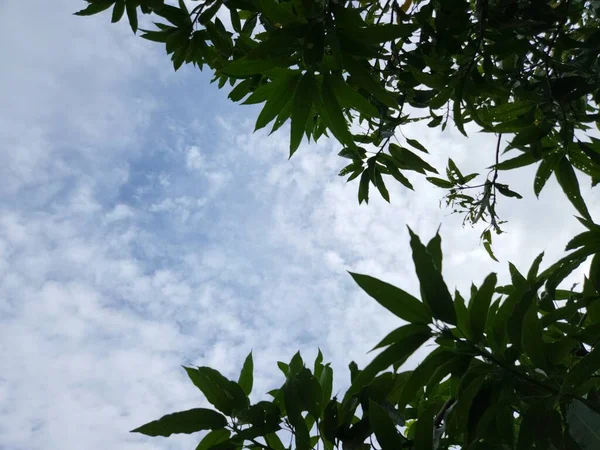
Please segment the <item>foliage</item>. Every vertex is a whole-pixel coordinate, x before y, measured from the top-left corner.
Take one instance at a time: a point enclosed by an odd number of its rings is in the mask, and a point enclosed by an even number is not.
[[[495,231],[500,232],[495,206],[498,195],[521,198],[498,180],[499,172],[538,163],[533,189],[538,196],[553,172],[564,191],[581,216],[590,219],[573,168],[590,177],[594,186],[600,181],[600,141],[586,134],[592,124],[598,125],[598,102],[600,98],[600,44],[599,1],[586,0],[403,0],[352,0],[202,0],[190,12],[183,0],[172,6],[163,0],[85,0],[90,4],[77,15],[91,15],[112,8],[112,22],[118,21],[126,14],[134,33],[138,28],[137,11],[158,17],[154,30],[141,30],[143,38],[164,44],[176,70],[185,63],[212,69],[219,86],[234,86],[228,97],[235,102],[264,105],[255,125],[257,130],[272,123],[273,132],[290,120],[290,156],[296,151],[304,136],[314,140],[332,134],[344,147],[339,154],[351,161],[339,174],[351,180],[359,178],[358,200],[368,202],[370,184],[389,202],[384,179],[391,177],[412,190],[406,171],[421,173],[433,184],[448,191],[446,197],[455,212],[465,212],[467,222],[487,221]],[[465,126],[471,122],[485,132],[498,135],[488,177],[482,184],[469,184],[478,174],[463,174],[449,159],[445,179],[426,161],[428,150],[414,138],[395,139],[403,124],[426,120],[429,127],[445,129],[451,118],[460,133],[467,135]]]
[[[141,30],[143,38],[164,44],[176,70],[185,63],[210,67],[219,86],[231,85],[230,99],[245,104],[263,104],[255,129],[272,124],[272,132],[290,121],[290,157],[304,140],[333,136],[344,146],[339,155],[352,161],[339,174],[359,181],[358,202],[368,202],[371,184],[389,201],[384,179],[391,177],[412,190],[406,171],[423,174],[430,183],[447,191],[446,200],[470,222],[487,221],[482,243],[493,259],[491,231],[501,232],[496,209],[497,195],[522,198],[499,180],[502,171],[538,164],[532,188],[538,196],[553,173],[586,230],[568,242],[567,255],[541,272],[542,252],[525,275],[510,263],[511,284],[499,287],[495,273],[487,276],[480,287],[472,286],[468,301],[458,292],[452,294],[443,280],[441,238],[438,234],[425,245],[409,228],[411,250],[420,288],[420,298],[371,276],[350,273],[354,280],[371,297],[404,322],[374,348],[382,351],[362,370],[350,362],[350,387],[341,399],[332,393],[333,371],[320,352],[311,370],[297,353],[288,364],[278,363],[286,379],[279,389],[270,391],[271,400],[251,403],[253,363],[249,354],[236,383],[208,367],[184,368],[214,409],[199,408],[168,415],[132,431],[154,436],[207,431],[196,449],[208,450],[341,448],[345,450],[394,449],[588,450],[600,448],[600,225],[594,224],[580,192],[576,169],[595,185],[600,181],[600,140],[590,135],[591,125],[598,126],[600,90],[600,2],[585,0],[411,0],[359,1],[330,0],[204,0],[190,11],[182,0],[175,6],[160,0],[87,0],[88,6],[78,15],[90,15],[111,9],[113,23],[126,16],[134,32],[138,30],[138,11],[159,17],[153,30]],[[450,158],[444,176],[426,161],[429,152],[419,141],[403,135],[401,125],[425,120],[430,128],[446,128],[450,120],[465,136],[468,123],[495,135],[493,164],[482,184],[470,184],[479,174],[464,174]],[[591,266],[580,290],[561,288],[561,283],[591,256]],[[413,371],[401,371],[403,363],[426,343],[431,351]],[[286,445],[280,440],[288,434],[292,441]]]
[[[583,450],[600,448],[600,346],[600,227],[584,222],[590,229],[575,237],[568,246],[574,251],[538,275],[541,254],[525,276],[511,264],[512,284],[498,287],[495,273],[488,275],[480,287],[473,286],[468,304],[458,292],[451,296],[441,274],[441,240],[438,234],[426,246],[411,232],[411,247],[422,294],[421,300],[385,282],[360,274],[351,274],[362,289],[388,310],[406,322],[388,334],[375,348],[383,350],[362,370],[350,362],[351,384],[343,398],[332,395],[333,371],[319,352],[311,370],[298,352],[288,364],[278,363],[286,379],[281,387],[268,392],[272,399],[251,404],[249,399],[252,383],[252,354],[245,360],[238,383],[227,379],[213,369],[205,367],[185,368],[190,378],[216,410],[196,409],[172,414],[133,430],[151,436],[212,430],[202,438],[196,449],[235,450],[246,448],[267,450],[337,448],[341,445],[344,450],[449,449],[522,449]],[[595,255],[591,270],[580,291],[556,289],[556,285],[591,255]],[[398,372],[397,368],[427,342],[431,351],[414,370]],[[285,446],[281,439],[291,437],[291,443]]]

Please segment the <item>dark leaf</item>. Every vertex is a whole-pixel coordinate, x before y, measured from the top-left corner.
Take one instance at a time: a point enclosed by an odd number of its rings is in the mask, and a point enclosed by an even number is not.
[[[386,411],[378,404],[371,400],[369,402],[369,410],[370,422],[378,442],[380,445],[382,450],[394,450],[402,448],[404,439],[402,437],[398,432],[396,426]]]
[[[495,289],[497,281],[497,275],[492,273],[486,277],[481,287],[474,296],[469,303],[469,327],[472,334],[471,338],[477,343],[481,338],[485,329],[488,311]]]
[[[251,351],[246,358],[243,365],[238,381],[238,383],[246,395],[249,396],[252,390],[253,384],[253,371],[254,369],[252,353]]]
[[[422,296],[424,302],[429,308],[436,319],[455,325],[456,325],[456,317],[451,296],[439,270],[436,267],[432,257],[421,242],[418,236],[414,234],[408,227],[411,238],[410,244],[412,249],[413,259],[421,287]]]
[[[205,435],[198,445],[195,450],[210,450],[214,446],[229,439],[230,435],[230,431],[226,429],[222,428],[211,431]]]
[[[423,303],[410,294],[397,287],[367,275],[349,272],[353,279],[361,288],[381,305],[400,318],[409,322],[417,324],[427,324],[431,323],[431,315]]]
[[[316,91],[316,86],[313,74],[307,71],[298,82],[294,96],[291,117],[291,124],[290,157],[294,154],[300,144],[305,131],[307,121],[313,105],[313,96]]]
[[[175,413],[164,416],[158,420],[146,424],[131,431],[151,436],[162,436],[167,437],[173,434],[181,433],[188,434],[203,430],[216,429],[224,428],[227,424],[226,418],[218,412],[212,410],[201,408],[197,408],[189,410]]]
[[[564,155],[559,162],[555,172],[556,177],[563,191],[576,209],[585,219],[592,220],[586,205],[581,195],[577,178],[569,160]]]

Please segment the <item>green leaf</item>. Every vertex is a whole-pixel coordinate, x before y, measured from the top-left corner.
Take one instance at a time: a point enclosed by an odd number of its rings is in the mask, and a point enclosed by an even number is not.
[[[277,117],[289,99],[289,93],[294,92],[298,80],[297,76],[291,76],[289,77],[282,77],[273,82],[274,83],[273,90],[263,108],[256,121],[255,130],[256,131],[264,127],[274,119]]]
[[[427,324],[431,323],[431,315],[423,303],[410,294],[397,287],[367,275],[349,272],[353,279],[362,289],[382,306],[400,318],[408,322],[418,324]]]
[[[103,11],[111,7],[115,2],[115,0],[106,0],[106,1],[90,3],[86,8],[75,13],[73,15],[84,16],[89,16],[94,15]]]
[[[567,412],[567,420],[569,427],[569,433],[582,450],[596,450],[600,448],[600,415],[578,400],[574,400],[570,405]]]
[[[439,272],[442,273],[442,260],[443,258],[441,246],[441,237],[439,233],[439,226],[436,234],[429,242],[426,247],[427,251],[432,257],[434,264]]]
[[[402,448],[404,439],[402,437],[398,432],[396,426],[386,411],[378,404],[371,400],[369,400],[369,412],[370,422],[378,442],[380,445],[382,450],[394,450]]]
[[[316,86],[314,77],[312,73],[306,72],[298,82],[294,96],[291,117],[291,123],[290,158],[295,152],[301,143],[305,130],[307,121],[313,105],[313,96],[316,92]]]
[[[371,351],[384,347],[388,346],[401,341],[407,337],[420,332],[427,333],[430,328],[423,324],[408,324],[395,329],[386,335]]]
[[[419,415],[416,424],[414,440],[414,450],[433,450],[433,442],[434,418],[437,412],[436,405],[428,405]]]
[[[238,383],[246,395],[249,396],[252,390],[253,384],[253,367],[254,369],[253,361],[252,352],[250,352],[244,361],[242,369],[239,376]]]
[[[469,325],[472,335],[472,339],[476,342],[478,342],[482,336],[485,329],[488,312],[497,282],[497,275],[494,273],[490,273],[485,279],[482,285],[469,303],[468,309],[469,313]]]
[[[351,107],[355,109],[360,113],[369,117],[380,117],[376,107],[372,104],[361,94],[358,91],[351,88],[341,76],[332,76],[330,80],[340,104],[346,107]]]
[[[500,106],[494,107],[481,114],[484,121],[497,121],[503,122],[514,119],[528,112],[534,108],[535,104],[525,101],[516,101],[518,102],[500,104]]]
[[[554,171],[558,162],[561,157],[561,153],[554,153],[543,159],[538,167],[534,180],[534,194],[538,197],[546,183]]]
[[[528,272],[527,277],[527,281],[532,284],[536,281],[540,265],[544,256],[544,252],[541,252],[535,259],[531,267]]]
[[[370,26],[363,28],[352,28],[350,36],[353,38],[361,42],[372,44],[377,44],[386,43],[404,37],[409,37],[412,33],[412,29],[405,25],[385,24],[378,24],[380,25]]]
[[[437,170],[417,155],[409,150],[396,144],[393,143],[389,145],[389,151],[393,158],[405,168],[416,171],[425,175],[425,171],[429,171],[437,174]]]
[[[462,115],[461,106],[461,100],[459,97],[458,99],[454,99],[453,106],[453,118],[458,130],[466,137],[468,137],[464,128],[464,123]]]
[[[497,183],[495,186],[498,191],[499,192],[503,195],[507,197],[514,197],[519,199],[523,199],[521,195],[509,189],[507,185]]]
[[[348,129],[348,123],[344,116],[330,81],[332,77],[328,75],[325,75],[321,91],[323,104],[327,117],[330,123],[330,129],[339,141],[343,144],[349,147],[355,147],[354,141],[352,135]]]
[[[537,305],[533,301],[523,318],[522,331],[522,347],[525,353],[537,368],[545,369],[548,365],[546,356],[544,352],[544,346],[542,338],[543,330],[538,314]]]
[[[389,193],[386,187],[384,182],[380,171],[376,165],[375,170],[375,184],[382,197],[389,203],[390,202],[390,198]]]
[[[227,424],[226,418],[221,414],[215,411],[203,408],[197,408],[189,410],[166,415],[159,419],[148,423],[131,431],[150,436],[162,436],[167,437],[171,435],[180,433],[189,434],[203,430],[224,428]]]
[[[559,184],[566,195],[573,205],[582,216],[588,220],[592,220],[586,205],[581,195],[577,178],[571,164],[565,155],[563,156],[559,162],[555,171],[555,175]]]
[[[205,435],[198,445],[195,450],[210,450],[214,446],[229,439],[230,435],[230,431],[226,429],[222,428],[211,431]]]
[[[366,169],[362,174],[359,185],[358,194],[358,200],[360,205],[364,200],[368,205],[369,195],[369,187],[370,181],[369,174]]]
[[[131,28],[134,33],[136,33],[138,28],[137,7],[136,3],[132,1],[127,1],[126,6],[126,10],[129,23]]]
[[[407,336],[404,340],[394,343],[375,357],[372,362],[363,369],[354,380],[351,387],[346,394],[346,398],[356,394],[373,380],[377,374],[393,365],[400,365],[420,347],[425,342],[430,338],[431,334],[430,330],[415,330],[415,332]]]
[[[428,153],[427,149],[415,139],[411,139],[407,138],[406,140],[408,144],[417,149],[423,152]]]
[[[347,53],[343,53],[343,60],[344,66],[352,78],[352,81],[355,82],[366,91],[372,93],[379,101],[392,108],[398,108],[398,101],[394,98],[392,94],[385,89],[360,62],[351,57]]]
[[[448,189],[453,187],[453,183],[449,181],[440,178],[432,177],[427,177],[426,179],[432,184],[438,187]]]
[[[428,385],[431,378],[437,369],[457,357],[455,354],[440,347],[432,352],[416,367],[402,387],[401,393],[397,401],[398,409],[401,411],[413,400],[417,392],[423,387]]]
[[[422,297],[424,302],[429,308],[435,318],[450,324],[456,325],[456,317],[451,296],[439,270],[436,268],[432,257],[421,242],[418,236],[408,227],[411,238],[410,243],[414,262],[417,274],[421,287]]]
[[[299,18],[289,10],[273,0],[255,0],[259,6],[259,10],[274,24],[287,25],[291,24],[299,20]]]
[[[111,22],[114,23],[120,21],[124,14],[125,10],[125,0],[117,0],[113,8]]]
[[[261,74],[282,65],[282,59],[266,59],[256,60],[248,59],[244,57],[233,61],[219,69],[219,73],[234,76],[245,76],[257,74]]]
[[[409,181],[399,170],[395,164],[397,164],[396,160],[392,161],[386,159],[384,162],[386,167],[392,176],[398,181],[402,184],[409,189],[414,190],[413,186]]]
[[[595,346],[586,356],[581,359],[569,373],[565,382],[565,384],[576,387],[590,378],[596,371],[600,370],[600,346]]]
[[[196,387],[200,389],[208,401],[220,411],[227,415],[232,415],[234,411],[241,411],[248,407],[248,398],[242,389],[238,384],[227,379],[216,370],[208,367],[199,367],[195,369],[187,367],[183,367]]]

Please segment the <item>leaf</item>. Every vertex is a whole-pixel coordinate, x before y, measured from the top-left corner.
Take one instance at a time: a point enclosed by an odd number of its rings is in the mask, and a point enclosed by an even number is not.
[[[429,354],[412,372],[407,380],[402,387],[401,393],[397,401],[398,409],[401,411],[413,400],[419,390],[423,387],[428,385],[431,378],[436,370],[457,357],[455,354],[440,347]]]
[[[260,4],[259,9],[273,24],[288,25],[294,23],[300,19],[295,15],[292,12],[273,0],[257,0],[256,3]]]
[[[111,21],[112,23],[116,23],[121,20],[124,14],[125,10],[125,0],[117,0],[113,8]]]
[[[389,193],[386,187],[382,177],[381,173],[377,167],[376,166],[375,175],[375,184],[382,197],[389,203],[390,202],[390,198]]]
[[[353,81],[365,90],[372,93],[378,100],[389,107],[394,108],[398,108],[398,101],[393,96],[393,95],[384,88],[361,63],[350,56],[346,52],[343,55],[343,63],[345,68],[351,76]]]
[[[358,196],[358,200],[360,205],[364,200],[368,205],[369,195],[369,185],[370,181],[369,174],[366,169],[362,174],[359,185]]]
[[[409,150],[392,143],[389,146],[390,153],[395,160],[407,169],[413,170],[423,174],[427,171],[437,173],[437,170],[417,155]]]
[[[527,101],[518,101],[511,103],[505,103],[492,108],[481,114],[484,121],[492,121],[503,122],[514,119],[528,112],[535,107],[535,104]]]
[[[224,428],[227,424],[226,418],[221,414],[213,410],[202,408],[197,408],[189,410],[166,415],[159,419],[148,423],[131,431],[150,436],[162,436],[167,437],[171,435],[180,433],[189,434],[203,430]]]
[[[414,440],[414,450],[433,450],[433,441],[434,417],[437,412],[436,405],[429,405],[419,414],[416,425]]]
[[[211,431],[205,435],[198,445],[195,450],[210,450],[214,446],[229,439],[230,435],[230,431],[226,429],[222,428]]]
[[[543,159],[538,167],[534,180],[534,194],[538,197],[546,183],[554,171],[557,164],[561,156],[561,153],[555,153]]]
[[[426,179],[432,184],[438,187],[448,189],[453,187],[453,183],[449,181],[440,178],[432,177],[427,177]]]
[[[519,199],[523,199],[521,195],[509,189],[508,190],[508,186],[501,184],[496,183],[498,184],[495,185],[497,190],[503,195],[507,197],[514,197]]]
[[[581,359],[569,373],[565,381],[565,384],[576,387],[590,378],[596,371],[600,370],[600,346],[595,346],[586,356]]]
[[[416,140],[407,138],[406,140],[408,144],[417,149],[423,152],[428,153],[427,149],[421,144]]]
[[[497,275],[494,273],[490,273],[485,279],[480,288],[469,303],[468,312],[469,310],[469,325],[472,335],[472,339],[476,342],[478,342],[482,336],[485,329],[488,312],[497,282]]]
[[[442,271],[442,260],[443,258],[441,246],[441,237],[439,233],[439,226],[435,236],[431,239],[427,245],[426,250],[430,254],[437,269],[441,273]]]
[[[395,450],[403,447],[403,440],[401,436],[398,432],[396,426],[386,411],[378,404],[371,400],[369,400],[369,412],[370,422],[378,442],[380,445],[382,450]]]
[[[235,410],[240,411],[248,407],[248,398],[242,389],[238,384],[227,379],[216,370],[209,367],[199,367],[195,369],[187,367],[183,367],[196,387],[200,389],[208,401],[220,411],[227,415],[232,415]]]
[[[307,71],[298,82],[294,96],[291,117],[291,123],[290,158],[295,152],[301,143],[305,130],[307,121],[313,105],[313,96],[316,92],[316,86],[313,74]]]
[[[577,178],[571,164],[565,155],[563,156],[559,162],[555,172],[555,176],[563,191],[576,209],[583,217],[589,220],[592,220],[586,205],[581,195]]]
[[[578,400],[574,400],[570,405],[567,412],[567,420],[569,427],[569,435],[575,440],[582,450],[597,450],[600,446],[600,415]]]
[[[370,276],[349,272],[353,279],[362,289],[382,306],[387,309],[398,317],[411,323],[420,324],[427,324],[431,323],[431,315],[423,303],[413,296],[399,288]]]
[[[542,338],[543,331],[541,323],[538,316],[537,304],[533,301],[523,318],[522,333],[522,347],[525,353],[537,368],[545,369],[548,365],[547,359],[544,351],[544,346]]]
[[[298,80],[296,76],[292,76],[290,77],[283,77],[275,81],[274,84],[273,90],[263,108],[256,121],[255,130],[256,131],[264,127],[274,119],[277,117],[289,99],[289,93],[294,91]]]
[[[432,312],[433,316],[437,319],[451,324],[456,325],[456,317],[451,296],[439,270],[435,266],[432,256],[429,254],[417,235],[408,227],[411,238],[410,244],[411,246],[413,259],[420,284],[423,300]]]
[[[354,141],[352,135],[348,129],[348,123],[343,114],[331,83],[331,75],[325,75],[321,90],[323,105],[328,119],[330,123],[330,129],[339,141],[343,144],[349,147],[355,147]],[[365,199],[368,204],[368,194]]]
[[[90,3],[85,9],[79,11],[74,13],[74,15],[81,16],[90,16],[101,12],[111,7],[115,2],[115,0],[106,0],[106,1]]]
[[[283,64],[281,59],[270,59],[252,60],[244,57],[233,61],[219,69],[219,73],[234,76],[245,76],[257,74],[261,74],[275,68],[276,68]]]
[[[492,244],[492,238],[490,230],[488,228],[482,235],[484,248],[490,257],[492,259],[497,262],[499,262],[497,258],[496,258],[491,246]]]
[[[535,259],[531,267],[528,272],[527,276],[527,280],[528,282],[533,284],[536,280],[541,262],[544,256],[544,252],[541,252]]]
[[[372,349],[370,351],[384,347],[388,346],[401,341],[407,337],[419,332],[427,333],[429,329],[426,325],[420,324],[408,324],[395,329],[389,333]]]
[[[134,33],[136,33],[138,28],[137,7],[137,6],[136,2],[131,1],[127,1],[126,4],[126,10],[129,23],[131,28]]]
[[[400,365],[420,347],[425,342],[430,338],[431,334],[430,330],[424,331],[417,331],[407,336],[404,340],[394,343],[375,357],[372,362],[363,369],[354,380],[351,387],[346,394],[346,398],[356,394],[373,380],[377,374],[395,364]]]
[[[349,86],[341,76],[332,76],[330,80],[336,95],[342,105],[355,108],[358,112],[369,117],[380,117],[376,107],[372,104],[360,93]]]
[[[253,384],[253,361],[252,352],[250,352],[246,358],[243,364],[242,369],[239,376],[238,383],[246,395],[249,396],[252,390]]]
[[[461,100],[459,97],[458,99],[454,99],[453,106],[453,118],[456,126],[459,131],[466,137],[468,137],[464,128],[464,124],[462,116],[461,105]]]

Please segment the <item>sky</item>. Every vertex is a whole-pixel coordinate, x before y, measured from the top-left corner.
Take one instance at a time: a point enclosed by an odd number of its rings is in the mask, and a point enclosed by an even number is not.
[[[186,66],[175,73],[162,46],[134,37],[125,23],[111,25],[107,14],[84,19],[70,15],[84,4],[75,0],[0,0],[0,97],[4,106],[0,111],[0,450],[193,449],[200,437],[179,435],[166,439],[130,434],[129,430],[171,412],[207,405],[180,365],[208,365],[235,379],[246,356],[252,349],[255,363],[254,401],[283,382],[275,362],[288,361],[298,349],[311,362],[320,347],[336,373],[336,391],[349,383],[348,363],[353,359],[362,367],[370,361],[367,351],[400,322],[353,285],[347,270],[370,274],[417,294],[418,284],[412,265],[406,224],[428,241],[441,223],[444,255],[444,275],[449,287],[466,291],[473,280],[477,285],[493,270],[506,282],[508,260],[525,272],[537,254],[546,249],[546,264],[557,260],[570,237],[583,230],[553,179],[537,200],[532,191],[534,167],[501,174],[500,180],[525,196],[522,200],[504,199],[498,208],[507,233],[493,238],[498,264],[489,258],[478,240],[482,227],[462,226],[462,219],[439,205],[444,192],[411,175],[417,192],[409,192],[390,182],[391,205],[374,194],[368,206],[357,204],[357,184],[336,176],[346,161],[336,156],[341,146],[333,141],[304,144],[289,161],[287,127],[274,134],[252,133],[257,108],[232,104],[205,73]],[[450,156],[466,174],[493,164],[495,137],[471,131],[467,140],[452,128],[443,133],[417,124],[402,128],[407,137],[416,138],[432,151],[427,161],[442,169]],[[600,202],[586,181],[581,186],[593,215],[599,217]]]

